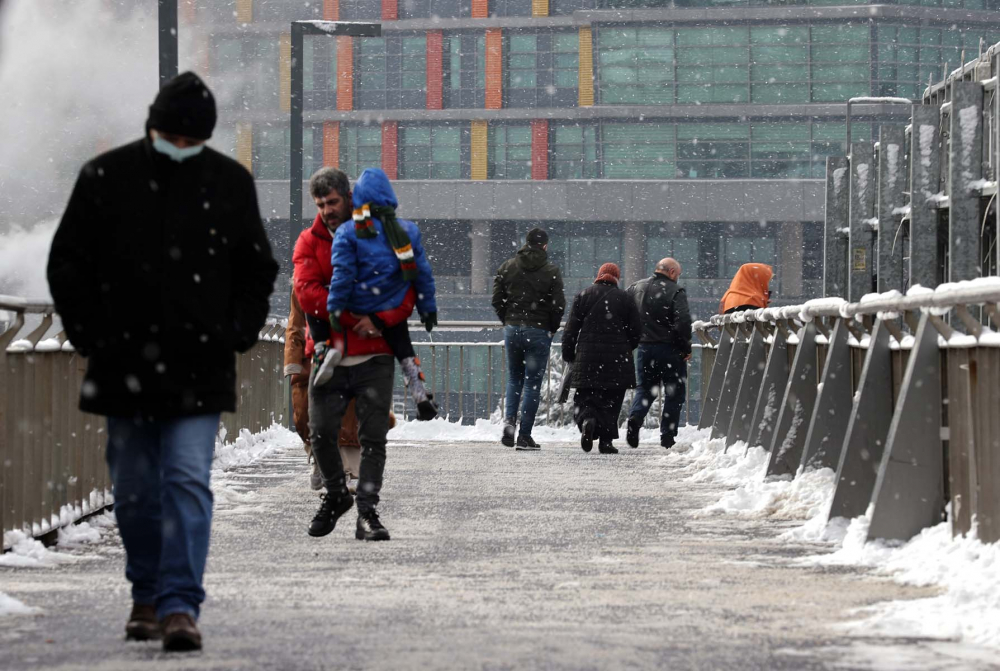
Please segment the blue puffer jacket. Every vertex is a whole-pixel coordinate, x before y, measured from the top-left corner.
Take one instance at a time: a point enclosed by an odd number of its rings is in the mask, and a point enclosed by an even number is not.
[[[328,297],[329,314],[340,314],[344,309],[359,314],[370,314],[394,308],[400,305],[411,283],[403,279],[399,261],[384,234],[382,222],[373,217],[373,223],[378,234],[375,238],[358,239],[353,222],[349,221],[337,229],[332,246],[332,258],[333,274]],[[416,307],[420,314],[436,313],[435,286],[431,268],[422,245],[420,231],[414,223],[407,220],[397,219],[410,239],[419,275],[412,283],[417,293]],[[365,170],[356,182],[353,192],[353,205],[357,209],[366,203],[397,208],[398,202],[387,175],[380,169],[370,168]]]

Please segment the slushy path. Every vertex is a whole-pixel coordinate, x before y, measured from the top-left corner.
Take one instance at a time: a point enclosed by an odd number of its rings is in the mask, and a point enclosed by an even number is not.
[[[953,644],[897,639],[858,639],[836,630],[854,609],[885,600],[925,597],[933,591],[900,586],[852,569],[794,568],[790,560],[820,549],[776,540],[782,525],[698,513],[720,497],[719,486],[684,482],[675,459],[651,443],[631,451],[622,443],[621,455],[584,454],[576,444],[545,444],[540,453],[517,453],[496,443],[391,444],[381,514],[394,539],[386,544],[355,541],[353,510],[329,537],[313,540],[305,532],[318,501],[309,489],[305,458],[296,447],[217,479],[217,512],[207,578],[208,599],[201,622],[206,651],[191,656],[164,655],[157,644],[124,643],[123,626],[130,604],[120,544],[115,535],[82,550],[83,560],[54,568],[0,569],[0,591],[43,610],[40,615],[0,617],[0,668],[5,669],[701,669],[988,669],[990,658]]]

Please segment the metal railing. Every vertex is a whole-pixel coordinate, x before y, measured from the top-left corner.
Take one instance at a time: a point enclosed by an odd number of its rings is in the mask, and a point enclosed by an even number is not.
[[[104,457],[106,439],[104,418],[78,411],[79,393],[86,369],[86,359],[78,355],[67,342],[51,303],[0,296],[0,309],[13,314],[13,322],[0,332],[0,534],[7,549],[7,532],[17,530],[33,536],[42,536],[113,503],[113,497]],[[237,357],[237,412],[223,414],[222,424],[233,437],[243,428],[256,432],[283,418],[287,411],[286,391],[282,373],[284,326],[272,318],[261,332],[261,340],[249,351]]]
[[[496,412],[504,413],[507,378],[506,350],[503,342],[454,342],[414,343],[429,386],[439,406],[441,416],[468,423],[493,417]],[[558,403],[558,392],[561,380],[570,367],[562,360],[560,343],[553,343],[541,391],[541,400],[535,424],[539,426],[565,426],[573,423],[572,398],[565,403]],[[685,422],[697,421],[700,407],[699,393],[702,376],[701,347],[696,344],[690,365],[683,416]],[[394,387],[395,407],[405,420],[415,415],[415,406],[398,374]],[[467,331],[482,328],[497,329],[497,322],[442,322],[444,329]],[[646,419],[647,426],[657,426],[662,408],[662,394],[657,394],[657,398]],[[622,422],[635,392],[629,391],[622,409]]]
[[[695,333],[706,347],[716,349],[715,364],[708,366],[709,383],[704,387],[704,409],[698,426],[711,429],[712,438],[725,438],[727,451],[741,440],[748,446],[762,446],[770,452],[767,476],[795,477],[803,469],[830,467],[838,474],[828,517],[854,518],[872,510],[868,537],[906,540],[941,521],[949,502],[955,534],[968,532],[974,519],[983,542],[1000,541],[1000,334],[974,317],[970,308],[978,305],[996,330],[1000,328],[1000,278],[989,277],[905,296],[885,295],[850,304],[837,298],[817,299],[801,306],[746,311],[695,323]]]

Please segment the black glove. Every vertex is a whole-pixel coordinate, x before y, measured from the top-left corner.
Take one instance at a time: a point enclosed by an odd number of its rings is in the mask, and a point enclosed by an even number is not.
[[[427,332],[431,332],[434,327],[438,324],[437,317],[437,312],[431,312],[424,314],[420,314],[420,318],[425,327]]]

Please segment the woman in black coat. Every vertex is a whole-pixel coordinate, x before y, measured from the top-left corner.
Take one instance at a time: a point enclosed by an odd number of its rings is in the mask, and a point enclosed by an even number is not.
[[[600,453],[618,453],[611,442],[618,437],[618,419],[626,389],[635,387],[635,369],[632,353],[639,343],[641,334],[640,314],[634,301],[617,285],[620,275],[619,267],[611,262],[601,265],[596,282],[575,297],[562,340],[562,353],[564,361],[573,364],[570,386],[577,390],[574,397],[574,418],[581,431],[581,448],[588,453],[592,449],[594,437],[598,439]]]

